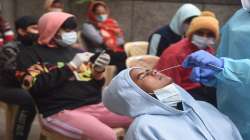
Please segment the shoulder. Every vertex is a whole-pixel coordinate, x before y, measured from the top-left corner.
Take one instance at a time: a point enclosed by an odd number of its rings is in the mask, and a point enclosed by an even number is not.
[[[131,125],[134,130],[141,133],[144,131],[149,131],[150,129],[150,131],[154,130],[155,126],[154,127],[155,123],[153,122],[157,120],[153,119],[153,118],[157,118],[153,115],[143,115],[138,117],[133,121],[132,125]]]
[[[224,114],[219,111],[219,110],[209,103],[202,101],[198,101],[198,103],[202,109],[207,110],[205,111],[210,113],[209,114],[215,118],[217,117],[218,120],[227,118]]]
[[[112,22],[114,24],[118,24],[118,21],[113,18],[109,18],[108,17],[107,22]]]
[[[187,40],[185,39],[183,39],[179,41],[178,42],[171,45],[166,49],[165,48],[164,54],[166,52],[168,55],[171,54],[174,56],[178,55],[184,51],[186,50],[184,49],[188,44]]]
[[[158,124],[154,122],[156,120],[153,120],[154,116],[152,115],[142,115],[144,116],[137,117],[130,126],[127,133],[127,139],[140,140],[153,139],[157,139],[158,136],[156,135],[157,133],[157,128],[158,127],[154,126]]]
[[[95,29],[95,26],[93,24],[86,22],[87,23],[83,23],[82,27],[84,28],[82,29]]]
[[[166,31],[168,31],[168,25],[164,25],[166,26],[163,26],[159,28],[156,29],[152,34],[152,35],[155,34],[159,34],[163,36],[165,33],[166,35]]]

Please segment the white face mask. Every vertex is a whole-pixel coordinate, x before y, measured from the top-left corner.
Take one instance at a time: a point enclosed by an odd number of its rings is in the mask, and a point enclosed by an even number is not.
[[[62,38],[62,42],[68,45],[72,45],[76,43],[77,41],[77,33],[74,31],[70,31],[72,32],[63,32],[61,36]]]
[[[205,49],[209,46],[214,47],[215,41],[215,39],[211,37],[207,38],[209,37],[204,37],[197,35],[193,35],[192,39],[192,43],[198,47],[200,49]]]
[[[157,97],[159,101],[168,106],[176,107],[177,105],[177,103],[181,102],[181,97],[180,92],[182,92],[178,89],[176,84],[175,83],[171,83],[173,84],[170,84],[160,89],[155,90],[154,93],[156,97]]]
[[[241,0],[242,6],[244,9],[249,10],[250,10],[250,0]]]
[[[100,15],[96,17],[99,22],[103,22],[103,21],[107,20],[108,16],[108,14],[102,14],[104,15]]]

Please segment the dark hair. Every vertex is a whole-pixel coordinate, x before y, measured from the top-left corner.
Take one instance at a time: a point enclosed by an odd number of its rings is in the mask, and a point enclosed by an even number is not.
[[[77,28],[77,22],[75,17],[70,17],[63,23],[64,24],[60,27],[64,29],[68,29],[72,30]]]
[[[190,17],[186,19],[185,19],[184,23],[190,24],[192,22],[193,18],[197,17],[198,16],[194,16]]]
[[[58,3],[62,3],[62,1],[60,0],[55,0],[51,3],[53,4]]]
[[[106,5],[105,5],[101,3],[98,3],[94,5],[92,11],[93,12],[95,13],[97,8],[97,7],[102,6],[106,9],[107,9]]]
[[[16,30],[20,28],[22,29],[26,29],[27,27],[32,25],[36,25],[38,22],[37,18],[36,18],[32,16],[24,16],[20,18],[15,21],[15,26]]]

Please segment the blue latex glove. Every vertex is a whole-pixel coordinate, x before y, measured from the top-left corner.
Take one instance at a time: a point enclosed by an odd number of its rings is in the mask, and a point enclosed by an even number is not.
[[[196,67],[200,67],[205,68],[216,70],[217,72],[222,70],[223,66],[224,68],[224,64],[223,60],[218,58],[207,52],[203,50],[198,50],[200,51],[197,51],[193,53],[186,57],[182,64],[184,68]]]
[[[190,78],[192,81],[201,83],[207,85],[210,81],[215,79],[215,76],[214,76],[217,72],[215,70],[211,69],[204,68],[198,67],[194,67],[192,70],[192,72]]]

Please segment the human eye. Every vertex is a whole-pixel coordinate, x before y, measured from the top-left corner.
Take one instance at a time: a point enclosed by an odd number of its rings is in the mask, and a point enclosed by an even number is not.
[[[150,75],[150,70],[146,69],[148,70],[146,70],[143,72],[139,74],[138,73],[137,79],[142,80],[147,76]]]

